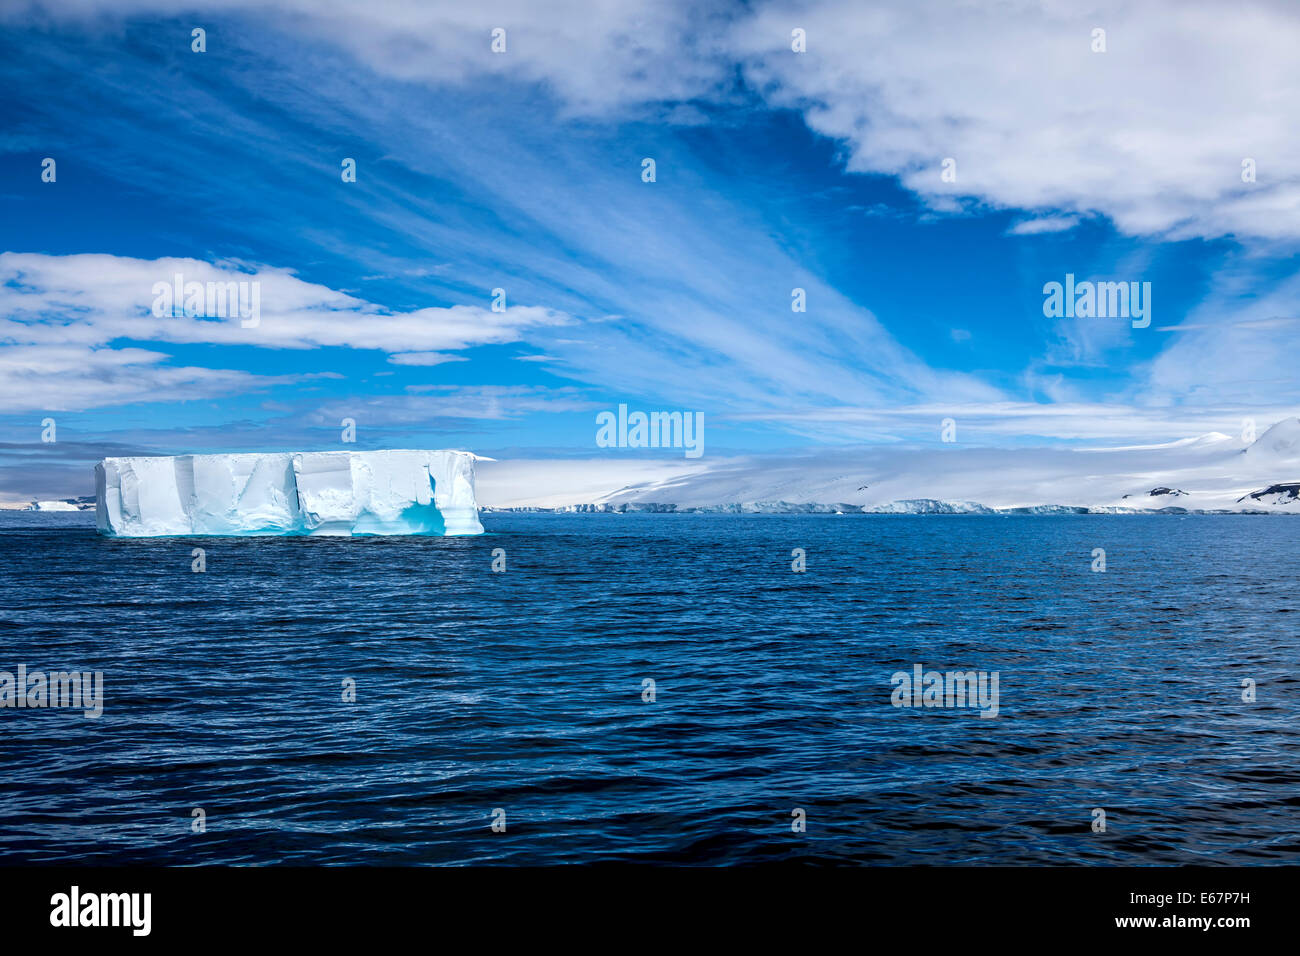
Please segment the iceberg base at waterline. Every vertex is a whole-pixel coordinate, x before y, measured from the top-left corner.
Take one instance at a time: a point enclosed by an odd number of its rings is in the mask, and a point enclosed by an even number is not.
[[[482,533],[474,490],[475,455],[469,452],[437,450],[254,453],[106,458],[95,466],[97,529],[106,536],[143,537],[190,535],[470,535]]]

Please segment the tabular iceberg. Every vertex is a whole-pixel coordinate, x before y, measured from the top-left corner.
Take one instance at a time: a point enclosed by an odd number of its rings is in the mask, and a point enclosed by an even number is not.
[[[474,492],[474,454],[457,451],[394,450],[382,451],[226,454],[106,458],[96,466],[96,513],[99,532],[111,536],[140,537],[186,535],[466,535],[482,533]]]

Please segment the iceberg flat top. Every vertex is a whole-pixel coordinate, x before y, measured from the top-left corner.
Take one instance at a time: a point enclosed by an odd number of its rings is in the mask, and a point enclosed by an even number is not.
[[[474,454],[448,450],[388,450],[382,451],[289,452],[106,458],[95,467],[97,527],[104,535],[136,537],[184,535],[457,535],[482,533],[474,493]]]

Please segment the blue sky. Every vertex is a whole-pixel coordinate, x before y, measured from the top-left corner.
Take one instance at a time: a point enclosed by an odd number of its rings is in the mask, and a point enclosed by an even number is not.
[[[0,497],[87,493],[88,464],[105,453],[336,448],[343,417],[357,420],[357,447],[462,447],[498,457],[595,457],[595,413],[619,405],[704,412],[711,455],[819,445],[938,442],[941,418],[956,418],[964,441],[996,445],[1160,442],[1295,414],[1296,240],[1300,227],[1300,82],[1289,65],[1300,29],[1294,9],[1273,2],[1247,5],[1237,20],[1212,31],[1198,4],[1085,5],[1077,15],[1027,0],[990,12],[960,5],[747,4],[491,3],[469,12],[448,4],[280,3],[277,15],[242,0],[195,2],[179,17],[158,1],[11,4],[0,18],[0,399]],[[149,316],[152,284],[175,273],[260,281],[262,325]],[[1076,277],[1152,283],[1154,321],[1144,330],[1124,320],[1044,317],[1043,283]],[[42,419],[57,421],[58,447],[40,443]],[[491,29],[507,29],[507,52],[491,53]],[[807,53],[790,50],[792,28],[807,30]],[[807,312],[790,311],[792,288],[806,289]],[[42,158],[57,160],[57,181],[41,182]],[[1242,158],[1258,162],[1258,181],[1242,182]],[[357,182],[341,181],[343,158],[357,160]],[[193,27],[206,29],[206,53],[190,49]],[[1107,28],[1106,52],[1089,49],[1097,25]],[[943,158],[956,158],[957,182],[941,180]],[[505,289],[507,312],[491,312],[492,289]],[[655,159],[657,181],[642,182],[642,158]]]

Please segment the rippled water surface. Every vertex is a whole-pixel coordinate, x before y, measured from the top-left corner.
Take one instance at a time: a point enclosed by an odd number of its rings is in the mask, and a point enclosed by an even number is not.
[[[1300,617],[1296,616],[1300,520],[1247,516],[785,516],[487,514],[482,538],[103,540],[83,516],[6,515],[0,528],[0,670],[103,670],[106,703],[98,721],[67,710],[0,710],[0,860],[6,863],[558,863],[616,859],[711,864],[787,860],[881,863],[1271,863],[1300,861]],[[990,720],[971,710],[893,708],[891,675],[919,663],[929,669],[998,671],[1001,713]],[[791,572],[792,548],[807,549],[807,573]],[[191,572],[192,548],[206,549],[207,573]],[[492,573],[492,549],[506,549],[507,572]],[[791,832],[792,809],[806,811],[807,832]],[[1106,810],[1106,833],[1092,833],[1093,808]],[[1093,548],[1105,548],[1107,572],[1092,572]],[[1242,679],[1257,681],[1257,701],[1242,701]],[[194,807],[206,812],[206,833],[191,832]],[[495,809],[505,810],[506,833],[491,831]],[[356,703],[342,701],[344,680],[355,680]],[[655,681],[653,702],[642,701],[645,678]]]

